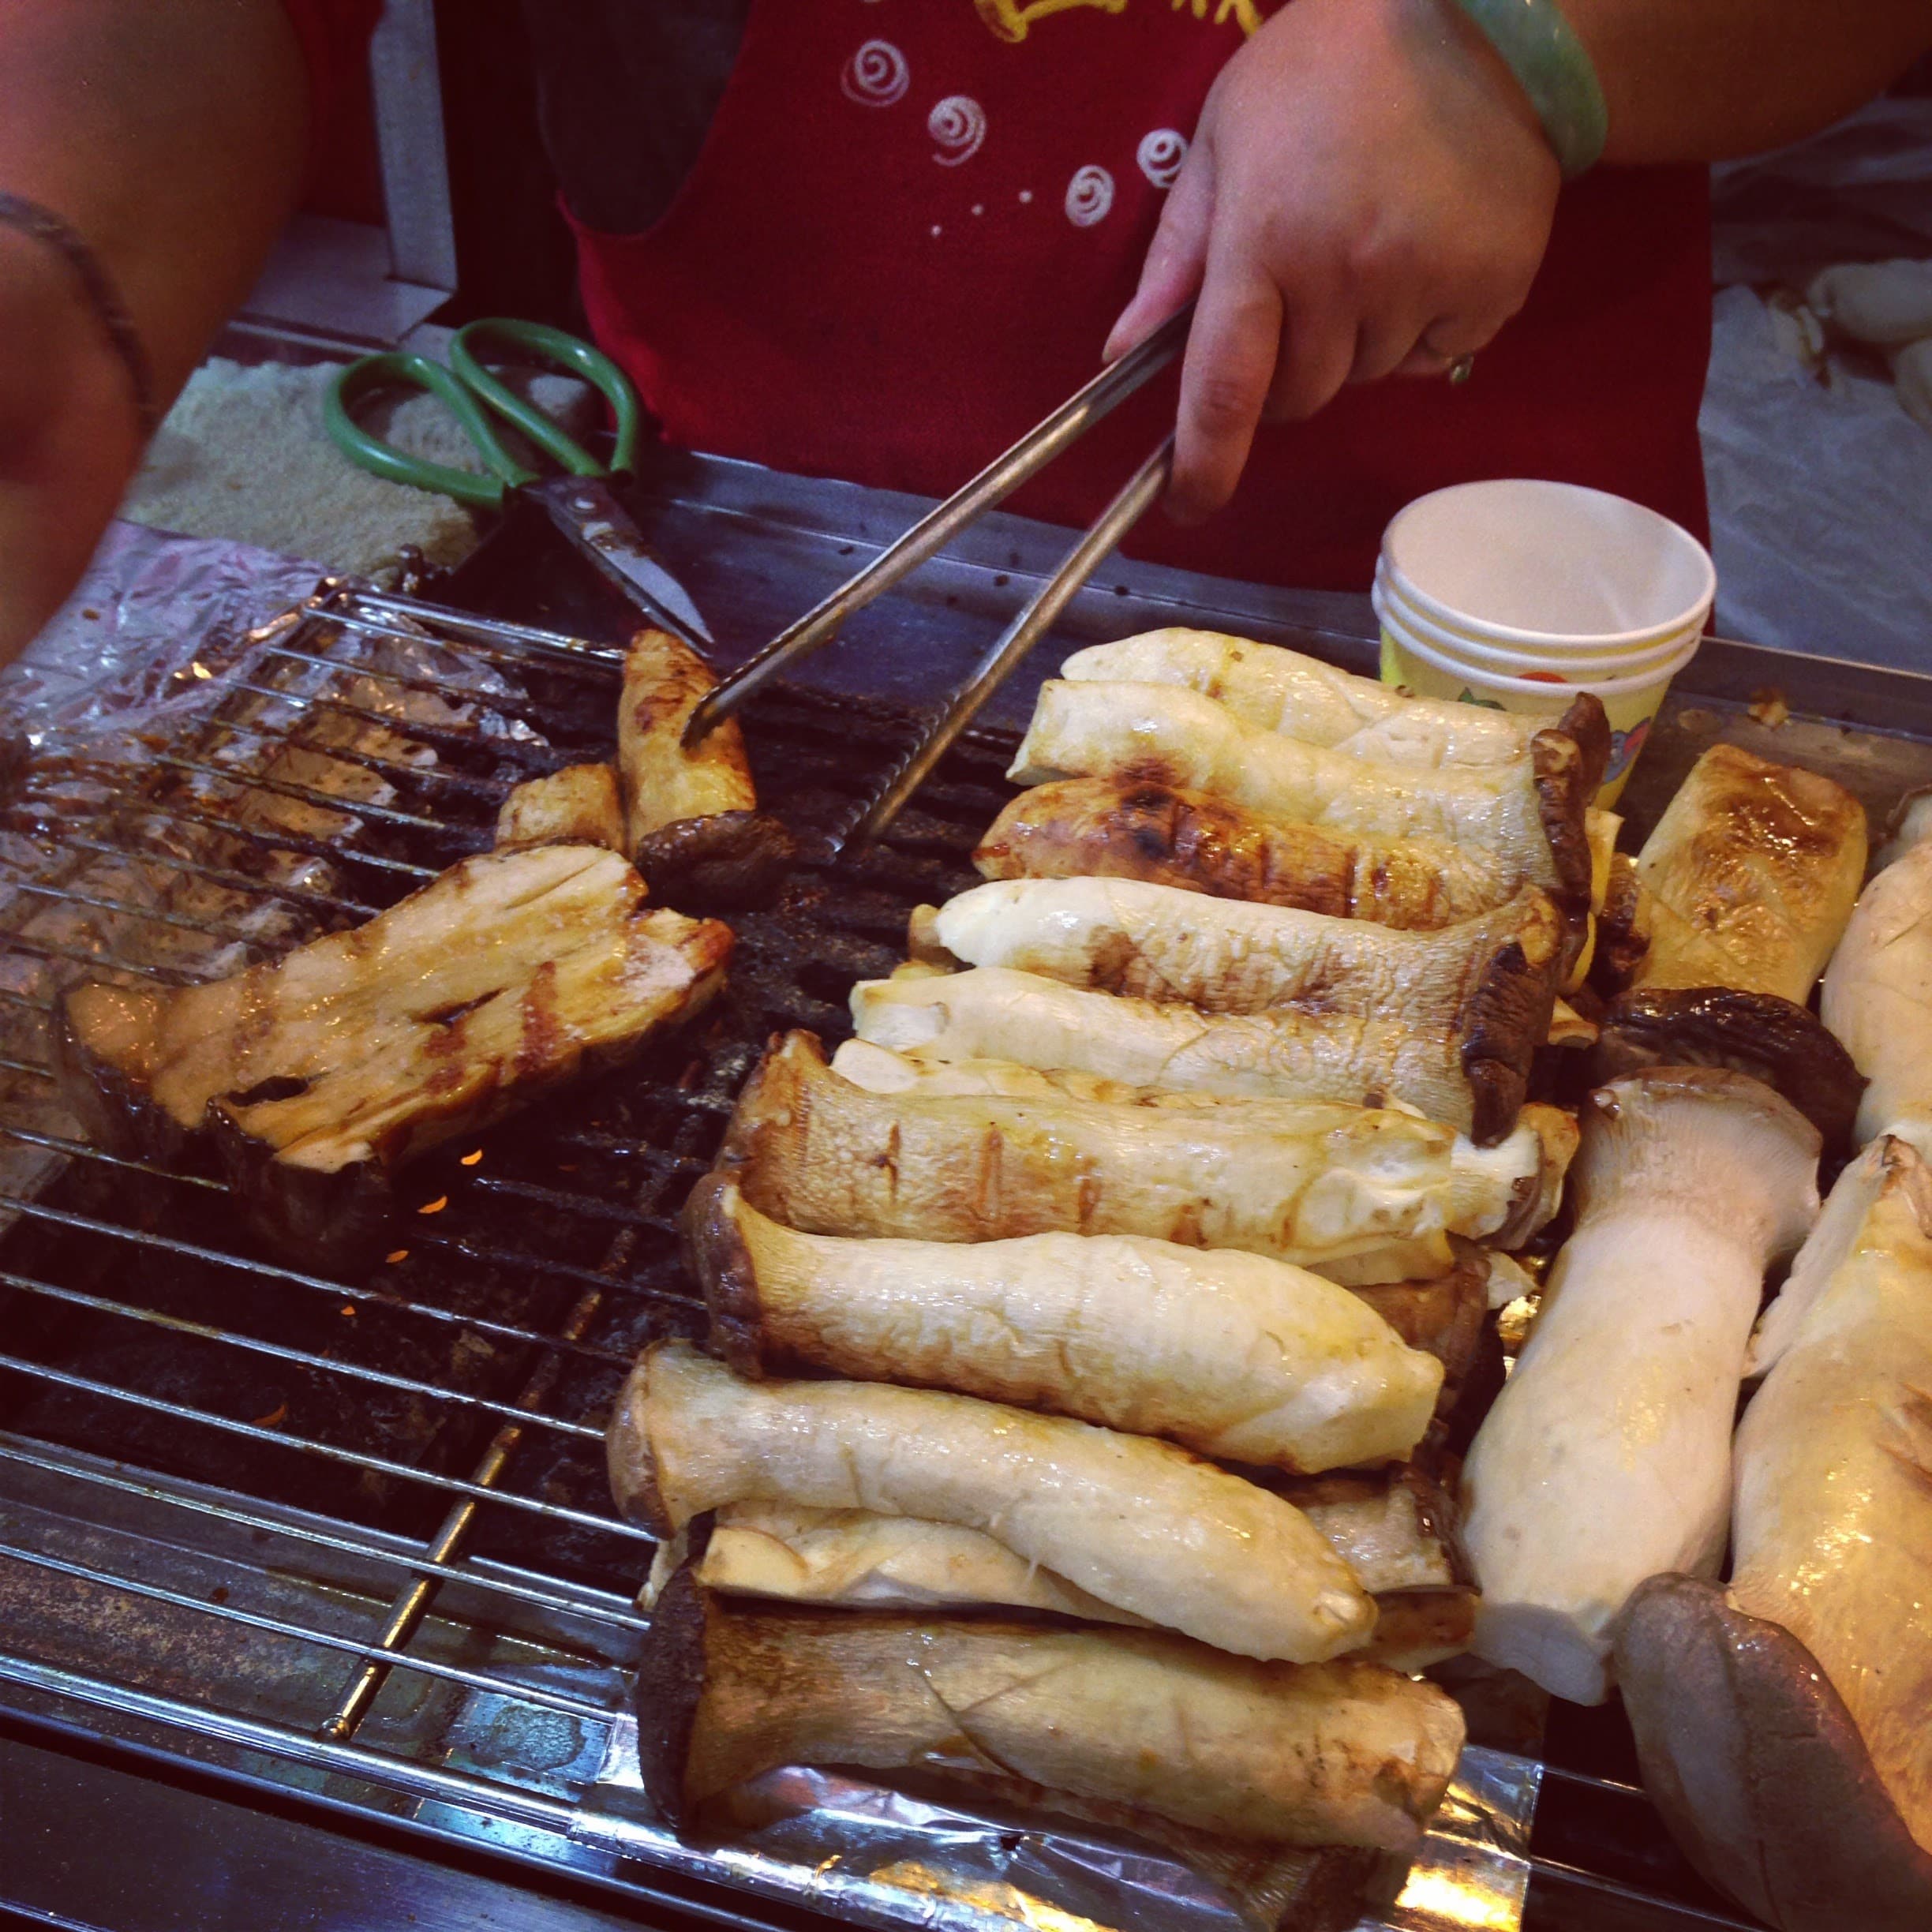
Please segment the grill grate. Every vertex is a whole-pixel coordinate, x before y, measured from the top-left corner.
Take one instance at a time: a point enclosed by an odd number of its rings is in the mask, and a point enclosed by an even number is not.
[[[610,1514],[602,1458],[602,1417],[644,1341],[701,1324],[676,1256],[676,1215],[689,1183],[709,1165],[738,1086],[772,1030],[796,1025],[841,1037],[849,985],[897,963],[909,907],[964,888],[975,837],[1006,797],[1002,744],[969,734],[881,845],[830,872],[807,863],[773,910],[742,918],[728,992],[696,1028],[411,1170],[388,1261],[353,1283],[265,1260],[241,1237],[218,1179],[91,1149],[61,1116],[47,1065],[46,1017],[58,986],[103,970],[172,985],[227,972],[377,912],[489,840],[500,799],[519,778],[608,750],[619,653],[524,627],[483,623],[399,598],[337,588],[261,635],[200,724],[115,766],[43,758],[0,805],[0,858],[15,869],[0,982],[0,1679],[48,1710],[83,1709],[380,1806],[432,1806],[601,1871],[620,1853],[695,1881],[721,1868],[605,1802],[598,1786],[643,1620],[631,1607],[650,1539]],[[1541,1897],[1567,1924],[1741,1926],[1670,1852],[1612,1738],[1584,1738],[1547,1773]],[[764,801],[828,843],[910,740],[915,721],[845,698],[789,690],[762,700],[745,721]],[[733,1879],[778,1900],[796,1888],[748,1854],[728,1863]],[[869,1915],[920,1915],[874,1891]]]

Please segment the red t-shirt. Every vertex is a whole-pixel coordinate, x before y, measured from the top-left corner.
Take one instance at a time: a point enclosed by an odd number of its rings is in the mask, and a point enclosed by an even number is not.
[[[576,223],[585,303],[599,342],[631,372],[671,440],[683,446],[930,496],[947,493],[1094,373],[1109,324],[1130,294],[1159,208],[1215,73],[1271,6],[1256,0],[755,0],[732,77],[696,167],[665,217],[642,235],[603,235]],[[1460,480],[1522,474],[1585,482],[1646,501],[1702,534],[1706,521],[1696,421],[1709,348],[1709,279],[1705,170],[1603,169],[1566,189],[1544,264],[1526,309],[1482,355],[1470,384],[1401,381],[1349,390],[1312,423],[1264,429],[1234,504],[1197,530],[1147,518],[1125,546],[1132,553],[1237,576],[1309,586],[1365,589],[1386,520],[1414,496]],[[1066,524],[1087,522],[1163,432],[1174,406],[1171,376],[1136,398],[1014,499],[1011,507]]]

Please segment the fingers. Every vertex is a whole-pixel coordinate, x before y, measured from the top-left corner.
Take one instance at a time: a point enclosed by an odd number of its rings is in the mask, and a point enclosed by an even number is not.
[[[1112,327],[1102,359],[1110,362],[1131,350],[1194,295],[1202,278],[1215,204],[1213,159],[1208,143],[1200,142],[1189,152],[1163,206],[1156,232],[1148,249],[1135,294]]]
[[[1282,298],[1253,251],[1235,239],[1224,245],[1217,239],[1204,275],[1182,369],[1173,478],[1166,501],[1170,515],[1182,523],[1199,522],[1228,501],[1243,468],[1275,373],[1283,321]]]
[[[1460,358],[1478,353],[1492,342],[1521,303],[1496,304],[1488,314],[1466,314],[1438,318],[1421,331],[1412,347],[1394,363],[1387,373],[1402,377],[1440,378]]]

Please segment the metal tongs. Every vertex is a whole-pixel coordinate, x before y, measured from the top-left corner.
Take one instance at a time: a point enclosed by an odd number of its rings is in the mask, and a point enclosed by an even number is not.
[[[715,687],[693,711],[683,736],[686,746],[695,745],[779,672],[831,642],[849,617],[887,591],[1068,448],[1173,359],[1184,342],[1193,307],[1190,303],[1129,353],[1110,365],[955,494],[901,535],[864,567]],[[1061,566],[996,640],[837,848],[841,852],[861,849],[882,835],[946,751],[1046,631],[1103,560],[1163,492],[1170,472],[1174,442],[1171,434],[1148,458],[1067,555]]]

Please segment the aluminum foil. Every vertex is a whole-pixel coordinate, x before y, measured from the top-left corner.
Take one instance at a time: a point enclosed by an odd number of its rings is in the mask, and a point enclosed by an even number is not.
[[[1294,1932],[1292,1889],[1307,1860],[1292,1853],[1230,1863],[1208,1855],[1188,1859],[1108,1834],[1067,1826],[1050,1831],[827,1770],[792,1767],[762,1777],[736,1799],[729,1837],[688,1846],[650,1817],[638,1771],[635,1718],[616,1720],[598,1782],[580,1811],[573,1836],[698,1876],[727,1876],[758,1893],[882,1927],[919,1926],[925,1932],[1009,1932],[1016,1923],[1036,1932]],[[1530,1872],[1527,1845],[1543,1769],[1534,1758],[1471,1745],[1392,1907],[1362,1917],[1354,1932],[1517,1932]]]
[[[77,592],[20,660],[0,675],[0,1117],[13,1132],[0,1140],[0,1196],[26,1197],[45,1185],[63,1158],[55,1143],[77,1133],[50,1081],[31,1070],[47,1061],[47,1013],[62,987],[84,975],[171,984],[232,972],[374,908],[357,906],[328,847],[358,830],[358,807],[384,808],[397,797],[393,784],[356,760],[369,754],[427,770],[435,754],[384,728],[384,717],[428,721],[485,737],[534,737],[491,705],[513,687],[483,659],[428,638],[402,641],[316,630],[298,636],[318,581],[314,567],[231,543],[186,539],[121,523],[110,531]],[[434,679],[452,695],[414,691],[375,672]],[[289,845],[262,837],[279,829],[295,835]],[[294,796],[294,790],[327,796],[328,807]]]

